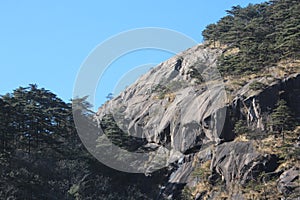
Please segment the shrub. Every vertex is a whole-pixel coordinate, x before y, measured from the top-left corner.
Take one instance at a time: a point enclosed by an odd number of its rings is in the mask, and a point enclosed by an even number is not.
[[[234,128],[234,132],[236,135],[247,134],[249,132],[249,128],[248,128],[245,120],[238,120],[235,124]]]
[[[255,91],[258,90],[262,90],[266,88],[266,85],[263,83],[256,81],[252,83],[249,85],[249,87],[250,89]]]

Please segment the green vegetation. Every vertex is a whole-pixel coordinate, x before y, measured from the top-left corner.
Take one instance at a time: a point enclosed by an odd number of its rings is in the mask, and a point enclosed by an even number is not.
[[[158,99],[163,99],[170,94],[177,91],[178,90],[186,86],[186,83],[182,81],[172,81],[166,84],[158,84],[153,87],[152,92],[154,93],[158,93],[158,96],[157,94]]]
[[[129,136],[128,133],[124,132],[119,126],[115,120],[113,115],[111,114],[107,114],[109,115],[104,116],[101,122],[100,123],[101,128],[107,137],[113,144],[118,146],[129,151],[135,151],[144,144],[145,144],[145,140],[141,138],[137,137]],[[102,137],[99,137],[97,141],[98,141],[98,148],[100,148],[102,143],[101,142]]]
[[[16,88],[12,93],[0,96],[0,199],[105,199],[109,200],[128,199],[152,199],[158,197],[156,187],[168,178],[158,173],[146,178],[142,175],[130,175],[113,170],[101,164],[90,155],[84,147],[77,134],[73,120],[72,111],[82,119],[88,122],[89,126],[84,132],[93,135],[98,134],[99,128],[93,121],[94,114],[90,109],[91,105],[86,101],[88,97],[74,99],[68,104],[49,91],[32,84],[27,87]],[[300,59],[300,0],[272,0],[266,3],[256,4],[250,4],[246,7],[234,6],[231,10],[227,11],[228,15],[219,20],[216,24],[209,24],[202,34],[207,44],[224,50],[218,61],[218,68],[223,75],[242,77],[247,74],[258,73],[283,61],[295,61]],[[265,153],[278,155],[282,161],[281,168],[291,168],[299,158],[299,148],[294,145],[300,132],[294,131],[296,124],[291,111],[285,101],[280,99],[271,113],[267,113],[266,119],[269,128],[264,132],[257,133],[248,126],[245,119],[235,122],[234,129],[235,135],[246,135],[247,139],[254,140],[260,137],[258,150]],[[131,136],[120,128],[112,115],[105,115],[100,123],[103,132],[112,143],[126,150],[135,151],[140,148],[145,141]],[[219,179],[211,185],[209,178],[212,173],[210,168],[211,160],[198,164],[192,175],[199,183],[193,188],[185,187],[182,199],[192,199],[196,193],[208,194],[214,190],[220,190],[225,184]],[[263,173],[260,180],[250,181],[242,188],[242,192],[249,194],[253,200],[255,196],[272,199],[277,194],[276,181],[272,179],[267,180],[268,175]],[[186,83],[177,81],[165,84],[157,84],[151,92],[156,93],[158,99],[169,98],[169,102],[175,101],[175,92],[184,87]],[[201,84],[204,80],[196,67],[192,67],[188,73],[197,84]],[[265,89],[266,85],[260,82],[254,82],[249,86],[251,90]],[[246,84],[246,80],[240,79],[233,84],[240,86]],[[94,137],[94,144],[99,145],[101,138],[100,134]],[[96,150],[110,151],[104,146],[97,146]],[[278,140],[274,135],[282,135],[282,141]],[[109,93],[106,98],[111,100],[114,96]],[[122,155],[118,155],[121,159],[126,160]],[[261,137],[267,132],[267,137]]]
[[[148,193],[156,194],[149,184],[143,185],[144,188],[139,188],[135,185],[146,179],[143,175],[130,175],[116,171],[105,166],[93,158],[86,150],[82,144],[77,134],[73,120],[72,109],[72,104],[76,115],[89,122],[90,127],[84,131],[92,135],[94,130],[99,130],[91,120],[94,113],[89,110],[91,105],[86,101],[86,97],[72,100],[72,103],[66,103],[49,91],[43,88],[38,88],[37,85],[29,85],[29,87],[22,87],[18,88],[11,93],[0,97],[0,199],[95,199],[106,199],[110,200],[133,199],[149,199],[141,190]],[[153,183],[153,179],[148,179],[147,180]]]
[[[277,175],[273,173],[269,173],[261,172],[256,180],[251,180],[244,185],[241,189],[242,193],[244,193],[245,197],[251,199],[271,199],[275,197],[273,196],[281,197],[281,196],[277,190],[277,185],[276,180],[278,177]]]
[[[170,92],[169,88],[166,87],[166,86],[160,84],[156,85],[153,89],[153,92],[158,93],[158,99],[164,99],[165,95],[169,92]]]
[[[263,116],[264,123],[269,127],[268,130],[263,131],[261,130],[256,130],[252,128],[247,125],[247,121],[245,119],[236,121],[233,130],[237,137],[238,136],[244,136],[248,139],[262,139],[268,136],[269,135],[281,135],[283,143],[285,139],[285,133],[288,131],[294,130],[294,129],[297,125],[296,120],[293,116],[293,115],[285,100],[281,99],[277,102],[275,107],[271,113],[264,113]],[[259,88],[254,88],[257,89]]]
[[[193,65],[190,69],[187,74],[189,74],[191,78],[196,80],[195,84],[196,82],[196,84],[200,84],[204,82],[205,82],[202,76],[201,77],[201,73],[197,68],[196,69]]]
[[[182,192],[181,199],[184,200],[193,200],[194,199],[192,193],[195,188],[190,189],[189,187],[184,187],[183,191]]]
[[[235,136],[242,134],[246,134],[250,132],[248,131],[250,131],[248,126],[247,125],[246,120],[238,120],[235,124],[234,129],[234,133],[237,135]]]
[[[287,106],[287,102],[284,100],[282,99],[277,102],[276,107],[274,110],[271,114],[271,120],[270,124],[272,128],[273,131],[277,132],[282,135],[282,139],[284,142],[284,132],[288,130],[293,130],[295,127],[296,126],[295,121],[292,116],[292,114],[289,107]]]
[[[251,83],[249,86],[250,89],[255,91],[258,90],[262,90],[266,88],[266,85],[263,83],[255,81],[256,82]]]
[[[208,160],[202,163],[196,163],[196,166],[191,175],[197,182],[197,184],[195,187],[191,187],[185,186],[182,194],[183,198],[182,199],[190,200],[191,199],[195,199],[197,194],[201,194],[202,195],[202,199],[206,199],[209,198],[212,193],[217,192],[220,199],[228,199],[228,195],[226,192],[225,185],[226,187],[225,182],[221,180],[221,177],[218,177],[214,180],[210,180],[210,178],[209,178],[212,174],[212,172],[210,168],[212,160]]]
[[[271,0],[271,1],[259,4],[250,4],[244,8],[237,6],[232,7],[232,9],[227,11],[228,15],[222,18],[215,24],[209,24],[202,33],[205,41],[212,45],[219,44],[220,47],[225,48],[223,53],[219,59],[219,70],[224,75],[239,75],[253,73],[260,71],[277,63],[282,60],[294,60],[299,59],[300,47],[300,2],[296,0]]]
[[[218,59],[218,69],[228,82],[226,90],[231,92],[245,85],[251,80],[257,79],[248,85],[251,91],[265,90],[268,84],[280,77],[280,78],[292,73],[299,72],[300,46],[300,1],[296,0],[271,0],[271,1],[259,4],[250,4],[246,7],[236,6],[227,11],[227,16],[220,19],[217,23],[208,25],[202,33],[205,43],[209,47],[224,50]],[[226,116],[235,123],[233,129],[236,136],[236,140],[249,141],[255,146],[258,152],[264,154],[275,155],[279,157],[281,164],[275,172],[263,172],[253,180],[247,182],[243,185],[236,182],[234,187],[229,189],[236,189],[242,193],[246,199],[271,199],[277,196],[278,198],[282,197],[277,188],[279,171],[290,169],[299,159],[299,149],[295,144],[299,135],[295,128],[297,124],[295,119],[288,105],[284,100],[280,99],[274,108],[269,108],[261,113],[262,118],[258,119],[246,120],[246,116],[233,117],[232,119],[230,115]],[[213,185],[205,181],[209,173],[201,166],[194,169],[193,176],[203,178],[197,181],[198,185],[192,189],[186,186],[184,192],[184,196],[192,195],[195,199],[195,194],[205,194],[213,191]],[[190,72],[191,78],[198,78],[201,84],[201,76],[193,67]],[[257,128],[258,122],[266,126],[262,130]],[[243,114],[247,115],[249,111],[246,107]],[[222,184],[215,191],[222,191]],[[262,76],[267,77],[262,81],[258,78]],[[224,199],[230,199],[230,197],[224,195]],[[229,195],[231,191],[224,191]],[[282,141],[278,136],[282,136]]]
[[[210,168],[211,162],[211,160],[209,160],[205,162],[200,164],[199,165],[193,172],[192,175],[194,177],[200,177],[204,181],[208,181],[209,174],[210,176],[211,174]]]

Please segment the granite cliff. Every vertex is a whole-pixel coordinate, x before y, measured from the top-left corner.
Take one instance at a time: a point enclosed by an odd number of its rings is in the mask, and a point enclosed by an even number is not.
[[[300,113],[300,80],[299,63],[295,62],[289,63],[289,67],[276,66],[271,68],[266,72],[245,77],[229,76],[222,77],[218,72],[217,59],[222,53],[222,48],[213,48],[202,44],[186,50],[154,68],[144,75],[119,95],[104,104],[97,112],[96,119],[100,125],[105,116],[112,115],[122,132],[133,138],[141,138],[144,142],[137,144],[138,148],[163,149],[163,158],[162,165],[169,169],[168,181],[164,183],[158,198],[175,199],[224,199],[275,198],[275,194],[285,199],[299,199],[299,134],[299,127],[296,126],[299,121]],[[273,129],[271,113],[276,109],[277,104],[282,98],[293,112],[294,128],[280,132]],[[156,167],[150,165],[142,168],[144,173],[150,175],[151,169]],[[285,132],[285,137],[280,136]]]

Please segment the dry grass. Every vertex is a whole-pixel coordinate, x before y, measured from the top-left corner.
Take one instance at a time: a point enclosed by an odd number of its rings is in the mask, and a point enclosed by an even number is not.
[[[262,153],[263,154],[271,154],[278,153],[276,149],[283,144],[282,143],[282,142],[277,140],[274,135],[269,135],[268,137],[261,140],[255,142],[255,146],[257,147],[258,152]]]
[[[220,43],[219,41],[210,41],[206,44],[209,48],[214,49],[216,48],[221,49],[225,49],[229,46]]]
[[[241,189],[242,192],[244,197],[248,200],[253,199],[257,200],[266,199],[274,199],[275,196],[279,198],[281,197],[277,189],[277,184],[276,180],[272,180],[265,183],[254,183],[253,185],[249,185],[246,187]]]
[[[283,60],[278,63],[278,67],[279,67],[286,72],[293,72],[291,73],[299,72],[300,68],[300,60],[294,60],[288,59],[290,60]]]
[[[200,182],[194,189],[194,191],[192,191],[192,196],[194,197],[198,194],[196,193],[201,193],[205,191],[210,191],[211,189],[210,185],[206,183],[202,182]]]
[[[300,132],[300,126],[297,126],[294,131],[289,131],[285,132],[285,139],[283,142],[281,137],[277,137],[274,135],[270,135],[266,138],[262,140],[258,141],[255,142],[255,146],[258,152],[265,154],[266,154],[287,155],[293,148],[294,141],[297,136]],[[294,157],[290,157],[292,158],[285,159],[280,165],[277,170],[278,171],[282,170],[283,169],[288,169],[296,165],[300,166],[300,165],[299,161]],[[290,145],[289,149],[284,148],[285,145]]]
[[[195,177],[199,176],[199,177],[205,181],[206,181],[206,178],[210,175],[211,171],[210,170],[211,160],[209,160],[201,164],[197,167],[194,169],[196,170],[194,170],[192,175]]]
[[[300,72],[300,60],[293,60],[289,59],[291,60],[283,60],[277,63],[277,65],[273,67],[267,68],[259,74],[260,77],[265,76],[272,77],[278,79],[278,78],[281,79],[286,77],[291,74]]]
[[[238,135],[235,139],[235,141],[242,142],[247,142],[250,140],[245,136],[247,135],[241,134],[243,135]]]
[[[280,164],[276,171],[286,170],[291,168],[291,167],[295,166],[295,161],[293,160],[288,160]]]
[[[295,133],[293,134],[300,134],[300,126],[297,126],[293,132]]]
[[[269,85],[278,79],[281,79],[286,77],[291,74],[298,73],[300,73],[300,60],[285,60],[280,62],[276,65],[272,67],[266,68],[263,71],[251,74],[239,76],[235,76],[227,75],[222,78],[226,81],[225,85],[228,91],[237,91],[251,81],[255,79],[260,80],[258,79],[264,77],[266,78],[262,83]],[[244,94],[248,96],[249,96],[253,95],[253,91],[252,94],[250,91],[250,94]],[[233,52],[231,53],[234,53],[238,50],[232,50]]]
[[[227,50],[224,52],[225,57],[226,56],[233,55],[233,54],[237,54],[240,50],[239,48],[232,48]]]
[[[228,194],[226,193],[220,193],[218,197],[215,198],[215,200],[229,200],[230,199]]]
[[[208,181],[208,177],[211,173],[210,168],[211,164],[211,160],[208,160],[197,167],[194,171],[194,172],[193,176],[202,178],[201,179],[200,182],[195,186],[191,192],[191,193],[194,199],[198,193],[201,193],[206,192],[206,194],[203,198],[203,199],[208,200],[210,196],[210,194],[215,193],[219,194],[218,195],[217,200],[225,200],[230,199],[229,196],[228,192],[226,190],[222,189],[222,186],[218,184],[214,186],[209,183]]]
[[[175,100],[176,96],[176,94],[174,93],[169,93],[165,95],[165,98],[168,98],[168,102],[171,103]]]
[[[197,184],[195,188],[193,188],[192,195],[194,197],[198,194],[196,193],[201,193],[206,191],[208,192],[212,190],[212,188],[211,184],[208,183],[208,177],[211,173],[210,169],[211,161],[212,160],[209,160],[205,162],[201,164],[200,163],[198,167],[196,167],[192,174],[192,176],[201,178],[200,179],[200,182]],[[192,164],[197,165],[197,163],[195,162]]]

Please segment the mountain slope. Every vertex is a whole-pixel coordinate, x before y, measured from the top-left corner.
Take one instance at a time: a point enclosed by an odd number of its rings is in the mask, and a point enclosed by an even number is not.
[[[144,161],[130,162],[125,159],[128,170],[148,174],[161,168],[168,169],[168,180],[161,189],[158,199],[299,199],[300,189],[300,149],[300,101],[299,22],[299,1],[291,0],[273,0],[259,4],[250,4],[244,8],[237,6],[227,11],[228,15],[220,19],[217,23],[209,25],[203,32],[205,43],[189,49],[152,69],[114,99],[105,103],[98,111],[96,117],[99,126],[112,143],[123,149],[146,154]],[[110,157],[122,161],[123,154]],[[109,115],[110,123],[106,122]]]
[[[297,138],[299,134],[299,129],[293,129],[300,116],[300,74],[296,73],[280,76],[276,74],[267,77],[263,74],[259,74],[251,80],[236,87],[232,82],[241,80],[232,78],[224,81],[215,70],[217,59],[222,50],[212,49],[203,45],[198,45],[161,64],[143,76],[118,96],[101,107],[97,114],[97,118],[100,122],[107,114],[114,116],[115,123],[119,125],[123,133],[135,138],[139,137],[145,140],[139,147],[152,145],[152,147],[165,149],[163,159],[158,167],[172,166],[172,174],[161,195],[171,199],[177,198],[181,200],[180,194],[183,187],[187,184],[186,188],[195,188],[190,192],[197,196],[216,198],[221,195],[231,199],[247,198],[247,189],[255,195],[263,195],[262,188],[257,192],[251,185],[252,183],[263,184],[262,180],[278,180],[276,184],[264,189],[264,195],[272,196],[271,190],[278,187],[278,195],[296,194],[300,187],[286,190],[288,184],[297,185],[297,176],[295,176],[299,171],[299,164],[291,165],[292,162],[298,160],[299,144]],[[279,100],[284,100],[293,112],[293,122],[292,128],[279,133],[272,124],[272,115]],[[283,174],[290,172],[294,175],[291,182],[282,184]],[[147,173],[156,166],[150,164],[144,167],[142,172]],[[284,132],[287,138],[283,141],[281,135]],[[272,145],[276,145],[276,149],[272,149]],[[287,147],[290,153],[285,152]]]

